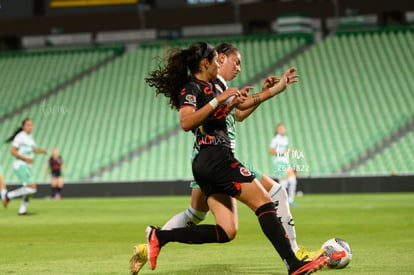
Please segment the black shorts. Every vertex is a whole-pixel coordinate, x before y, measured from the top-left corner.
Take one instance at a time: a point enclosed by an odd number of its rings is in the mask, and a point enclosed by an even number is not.
[[[250,182],[255,179],[255,175],[238,161],[234,156],[230,148],[219,146],[206,146],[201,148],[198,154],[192,164],[193,174],[196,181],[204,193],[207,197],[216,193],[222,193],[227,194],[233,197],[239,193],[242,187],[241,184],[246,182]]]
[[[51,172],[51,176],[54,178],[60,177],[61,175],[61,171],[59,170],[52,170]]]

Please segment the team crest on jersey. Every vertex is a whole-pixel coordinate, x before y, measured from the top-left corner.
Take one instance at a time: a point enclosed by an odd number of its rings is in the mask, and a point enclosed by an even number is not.
[[[244,167],[240,167],[240,172],[242,175],[248,177],[246,176],[251,176],[251,173],[249,169],[248,171],[248,169]]]
[[[185,100],[186,98],[186,103],[189,104],[190,104],[194,105],[196,102],[196,97],[194,95],[188,94],[187,96],[186,94]]]

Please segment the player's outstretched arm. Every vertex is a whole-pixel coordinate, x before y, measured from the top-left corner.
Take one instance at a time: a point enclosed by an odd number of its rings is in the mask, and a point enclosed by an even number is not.
[[[281,93],[292,84],[298,82],[299,75],[295,74],[293,74],[296,70],[297,69],[293,67],[288,69],[277,84],[273,86],[268,89],[272,95],[273,96],[274,96]]]
[[[263,83],[262,91],[256,94],[249,95],[243,104],[239,104],[237,107],[236,116],[236,121],[242,121],[248,117],[251,113],[255,111],[259,104],[269,99],[282,92],[291,84],[297,82],[298,75],[293,75],[297,68],[291,68],[286,71],[284,75],[281,79],[275,76],[267,77]],[[281,81],[282,78],[285,82]]]

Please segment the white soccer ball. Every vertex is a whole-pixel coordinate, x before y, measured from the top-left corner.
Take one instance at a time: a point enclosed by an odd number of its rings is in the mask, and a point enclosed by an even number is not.
[[[330,260],[329,267],[335,269],[341,269],[345,267],[351,262],[352,258],[352,250],[349,244],[345,241],[341,239],[337,238],[333,238],[328,240],[321,246],[326,250],[327,256],[328,256]]]

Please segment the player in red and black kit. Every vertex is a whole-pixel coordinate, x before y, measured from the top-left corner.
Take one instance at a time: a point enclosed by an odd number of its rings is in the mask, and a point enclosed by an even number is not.
[[[61,194],[64,184],[62,175],[64,166],[63,165],[63,160],[59,153],[58,149],[54,148],[52,151],[52,155],[49,159],[47,164],[46,165],[46,169],[50,170],[51,178],[51,197],[57,200],[61,199]]]
[[[199,152],[193,162],[193,173],[197,182],[207,197],[216,193],[224,193],[233,197],[240,192],[241,187],[241,183],[253,181],[255,177],[243,166],[235,159],[231,149],[230,140],[228,136],[226,117],[229,110],[227,105],[223,104],[218,104],[217,108],[203,121],[201,125],[191,131],[196,135],[195,148]],[[181,92],[179,98],[180,108],[191,107],[197,110],[208,104],[222,93],[216,90],[215,82],[207,82],[199,80],[191,76],[189,82]],[[228,164],[217,167],[217,163],[223,163],[223,161]],[[210,184],[214,174],[215,184]]]
[[[219,65],[217,53],[212,46],[203,42],[192,44],[188,49],[172,52],[165,67],[160,66],[158,70],[152,72],[146,80],[150,87],[156,87],[156,93],[164,95],[169,98],[171,107],[179,110],[180,123],[183,130],[193,132],[196,137],[195,145],[198,149],[198,153],[192,164],[193,175],[206,197],[207,203],[216,220],[216,225],[197,225],[193,227],[176,228],[169,230],[162,230],[154,226],[147,227],[148,251],[148,260],[151,268],[155,269],[158,256],[161,248],[169,242],[178,242],[190,244],[215,243],[229,242],[236,236],[238,223],[236,199],[247,205],[257,216],[263,231],[286,265],[290,275],[300,275],[309,274],[327,265],[328,257],[322,257],[315,261],[305,262],[298,260],[293,252],[284,230],[276,215],[275,207],[269,196],[254,175],[235,158],[230,147],[226,123],[226,117],[235,105],[242,103],[246,98],[247,94],[245,90],[240,91],[236,88],[230,88],[221,93],[216,90],[212,81],[216,79]],[[283,76],[280,82],[269,89],[273,92],[280,92],[286,89],[292,80],[292,73],[296,70],[291,68]]]

